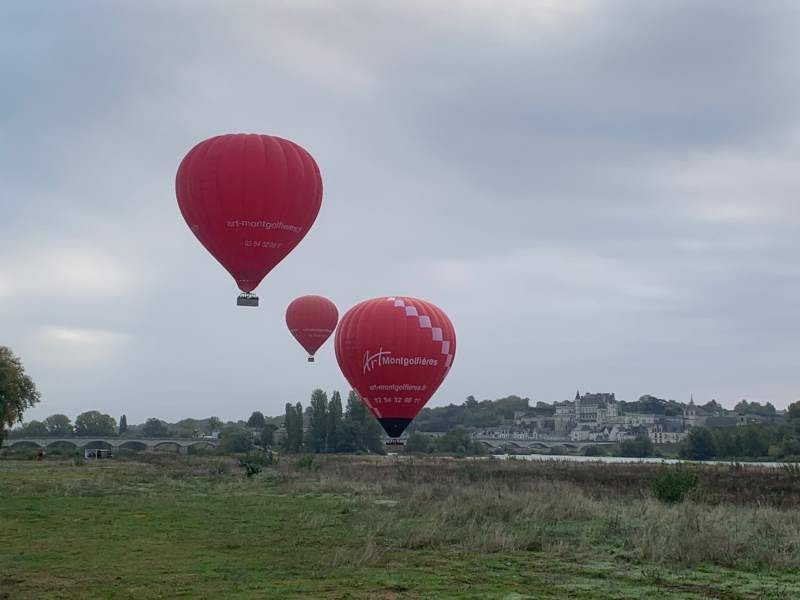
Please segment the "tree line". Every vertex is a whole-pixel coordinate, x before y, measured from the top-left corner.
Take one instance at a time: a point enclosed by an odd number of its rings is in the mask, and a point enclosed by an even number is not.
[[[345,452],[383,452],[382,431],[378,423],[368,410],[356,392],[351,390],[348,396],[346,407],[343,407],[341,397],[338,391],[334,391],[329,399],[326,393],[320,389],[316,389],[312,392],[309,406],[304,410],[300,403],[293,405],[287,402],[284,416],[285,436],[281,444],[282,448],[289,452],[307,452],[322,453]]]
[[[681,447],[681,457],[696,460],[715,459],[760,458],[767,457],[780,460],[800,460],[800,402],[791,404],[787,412],[788,419],[785,423],[773,424],[756,424],[736,427],[722,428],[695,427],[691,429]]]

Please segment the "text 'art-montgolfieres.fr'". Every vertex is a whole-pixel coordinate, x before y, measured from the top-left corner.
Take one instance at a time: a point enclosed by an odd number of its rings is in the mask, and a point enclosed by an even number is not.
[[[362,302],[351,308],[340,320],[335,337],[335,349],[338,363],[346,379],[357,392],[390,437],[399,437],[441,384],[448,373],[454,359],[456,348],[456,338],[452,323],[444,312],[432,303],[413,298],[396,296],[378,298]]]
[[[309,153],[293,142],[273,136],[250,134],[228,134],[211,138],[197,144],[182,160],[176,176],[176,194],[181,212],[190,229],[201,243],[230,273],[243,293],[239,298],[239,305],[257,306],[259,300],[251,293],[268,273],[296,247],[312,226],[320,209],[322,196],[322,182],[318,166]]]

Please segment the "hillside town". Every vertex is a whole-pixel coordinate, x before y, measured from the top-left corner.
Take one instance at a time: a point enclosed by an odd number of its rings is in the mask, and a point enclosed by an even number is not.
[[[506,419],[498,426],[476,428],[471,432],[474,438],[485,439],[531,441],[616,442],[645,437],[655,444],[678,444],[686,438],[690,429],[696,426],[723,428],[762,423],[772,423],[785,418],[785,411],[777,411],[768,404],[764,414],[755,414],[747,409],[749,405],[746,401],[733,410],[726,410],[714,401],[699,407],[692,397],[687,404],[665,401],[649,396],[643,396],[635,406],[636,411],[622,406],[613,393],[583,393],[577,391],[573,400],[550,404],[540,403],[525,410],[515,410],[512,418]],[[653,412],[640,412],[641,404],[647,405],[648,400],[658,410]]]

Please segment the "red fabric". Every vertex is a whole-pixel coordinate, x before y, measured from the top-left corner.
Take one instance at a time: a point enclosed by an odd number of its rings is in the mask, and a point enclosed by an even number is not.
[[[201,243],[232,274],[242,292],[252,292],[261,281],[305,236],[315,220],[321,206],[322,184],[319,169],[311,155],[298,145],[277,137],[252,134],[229,134],[211,138],[196,145],[181,162],[176,178],[176,193],[181,213],[192,231]]]
[[[447,374],[455,354],[456,339],[453,325],[443,311],[429,302],[409,297],[384,297],[361,302],[349,310],[342,318],[336,331],[335,346],[337,360],[345,377],[378,419],[413,419],[432,396]]]
[[[308,295],[297,298],[290,303],[286,311],[286,322],[289,329],[292,334],[311,357],[325,342],[335,330],[338,320],[338,311],[333,302],[321,296],[315,295]]]

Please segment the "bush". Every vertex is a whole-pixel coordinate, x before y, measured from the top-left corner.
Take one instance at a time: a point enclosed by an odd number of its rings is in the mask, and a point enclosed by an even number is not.
[[[277,457],[272,451],[255,451],[253,452],[249,452],[240,462],[244,461],[261,467],[265,466],[274,465],[278,463]]]
[[[670,504],[682,502],[687,494],[697,486],[698,482],[698,476],[693,472],[679,468],[673,469],[666,469],[657,475],[652,485],[652,491],[655,497],[662,502]]]
[[[251,462],[245,459],[240,459],[239,464],[244,470],[246,477],[249,478],[261,472],[261,465],[254,462]]]
[[[226,475],[230,472],[230,466],[226,460],[222,459],[215,460],[209,461],[207,465],[208,473],[209,478],[215,479]]]

